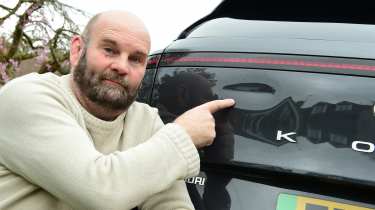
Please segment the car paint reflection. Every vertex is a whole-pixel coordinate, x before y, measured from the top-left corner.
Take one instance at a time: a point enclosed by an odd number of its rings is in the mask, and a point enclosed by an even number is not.
[[[341,78],[337,75],[325,76],[324,84],[330,81],[330,86],[318,85],[313,79],[319,75],[296,72],[288,72],[288,74],[295,74],[300,77],[287,75],[283,72],[274,72],[270,74],[258,73],[261,71],[237,70],[238,76],[225,77],[224,72],[214,68],[180,67],[178,68],[161,68],[158,74],[154,88],[152,104],[159,108],[160,114],[165,123],[173,121],[176,116],[193,107],[208,101],[228,97],[228,90],[230,96],[249,96],[237,101],[236,107],[215,114],[217,137],[213,145],[200,151],[202,162],[230,164],[236,162],[261,164],[306,172],[348,177],[375,182],[372,175],[375,171],[370,165],[374,165],[374,159],[351,149],[351,142],[360,139],[375,143],[373,138],[375,127],[375,122],[373,114],[373,104],[369,103],[375,96],[371,91],[354,94],[356,86],[351,85],[360,82],[366,86],[375,88],[375,83],[369,78],[350,78],[357,81],[350,83],[345,83],[347,76],[341,84],[333,88]],[[231,181],[231,177],[225,177],[215,173],[206,172],[207,181],[200,194],[195,185],[187,185],[197,209],[230,209],[232,204],[231,197],[228,193],[228,185]],[[276,141],[276,135],[278,130],[285,132],[296,132],[297,144],[290,145],[288,141]],[[263,100],[269,102],[262,107],[253,108],[251,104]],[[353,95],[353,99],[338,100],[340,95]],[[253,82],[254,78],[260,78],[264,81]],[[286,82],[281,81],[286,78],[291,78]],[[237,80],[242,82],[232,83]],[[248,77],[250,81],[245,81]]]

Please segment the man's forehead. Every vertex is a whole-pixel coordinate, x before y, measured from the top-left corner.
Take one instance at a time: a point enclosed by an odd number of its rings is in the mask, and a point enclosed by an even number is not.
[[[134,52],[138,52],[147,55],[149,51],[150,47],[150,46],[149,42],[139,35],[130,33],[129,32],[107,31],[103,30],[103,31],[97,34],[94,39],[99,44],[105,44],[133,51]]]
[[[146,51],[148,53],[150,46],[150,38],[147,30],[142,22],[132,21],[133,20],[128,21],[128,19],[111,19],[108,17],[104,17],[103,18],[104,14],[103,13],[92,28],[91,35],[99,41],[106,41],[108,42],[113,41],[117,44],[132,44],[131,42],[139,47],[146,48],[142,51]]]
[[[146,27],[142,21],[137,17],[131,13],[118,11],[115,11],[111,12],[107,12],[100,14],[96,22],[97,27],[100,31],[103,27],[111,27],[120,29],[124,29],[130,31],[139,32],[137,33],[142,34],[147,37],[149,36],[148,31]]]

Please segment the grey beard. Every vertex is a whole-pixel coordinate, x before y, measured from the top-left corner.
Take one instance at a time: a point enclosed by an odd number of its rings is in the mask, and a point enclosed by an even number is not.
[[[126,110],[134,101],[136,97],[139,87],[138,87],[136,91],[131,92],[128,88],[128,83],[126,79],[121,81],[122,87],[114,87],[108,86],[102,83],[103,77],[112,79],[112,78],[116,81],[120,81],[120,79],[114,78],[113,74],[106,74],[105,72],[97,73],[87,68],[86,50],[85,49],[77,65],[74,70],[73,75],[73,79],[76,84],[82,93],[90,100],[96,104],[105,108],[113,110]]]

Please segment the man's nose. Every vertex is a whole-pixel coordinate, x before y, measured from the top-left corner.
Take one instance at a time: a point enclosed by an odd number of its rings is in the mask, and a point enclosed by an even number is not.
[[[130,66],[128,62],[127,58],[123,57],[119,58],[112,62],[111,68],[112,70],[117,72],[120,75],[124,75],[128,74],[130,70]]]

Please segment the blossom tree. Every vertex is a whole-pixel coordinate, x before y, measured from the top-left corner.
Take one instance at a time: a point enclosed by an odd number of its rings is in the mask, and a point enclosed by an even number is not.
[[[69,42],[72,35],[79,33],[79,25],[71,17],[82,18],[87,18],[87,14],[83,11],[63,3],[57,0],[17,0],[10,4],[0,2],[0,86],[15,77],[20,68],[20,64],[24,61],[32,59],[34,65],[27,68],[34,68],[38,73],[51,72],[59,74],[67,74],[69,71],[69,65],[68,61],[69,53]]]

